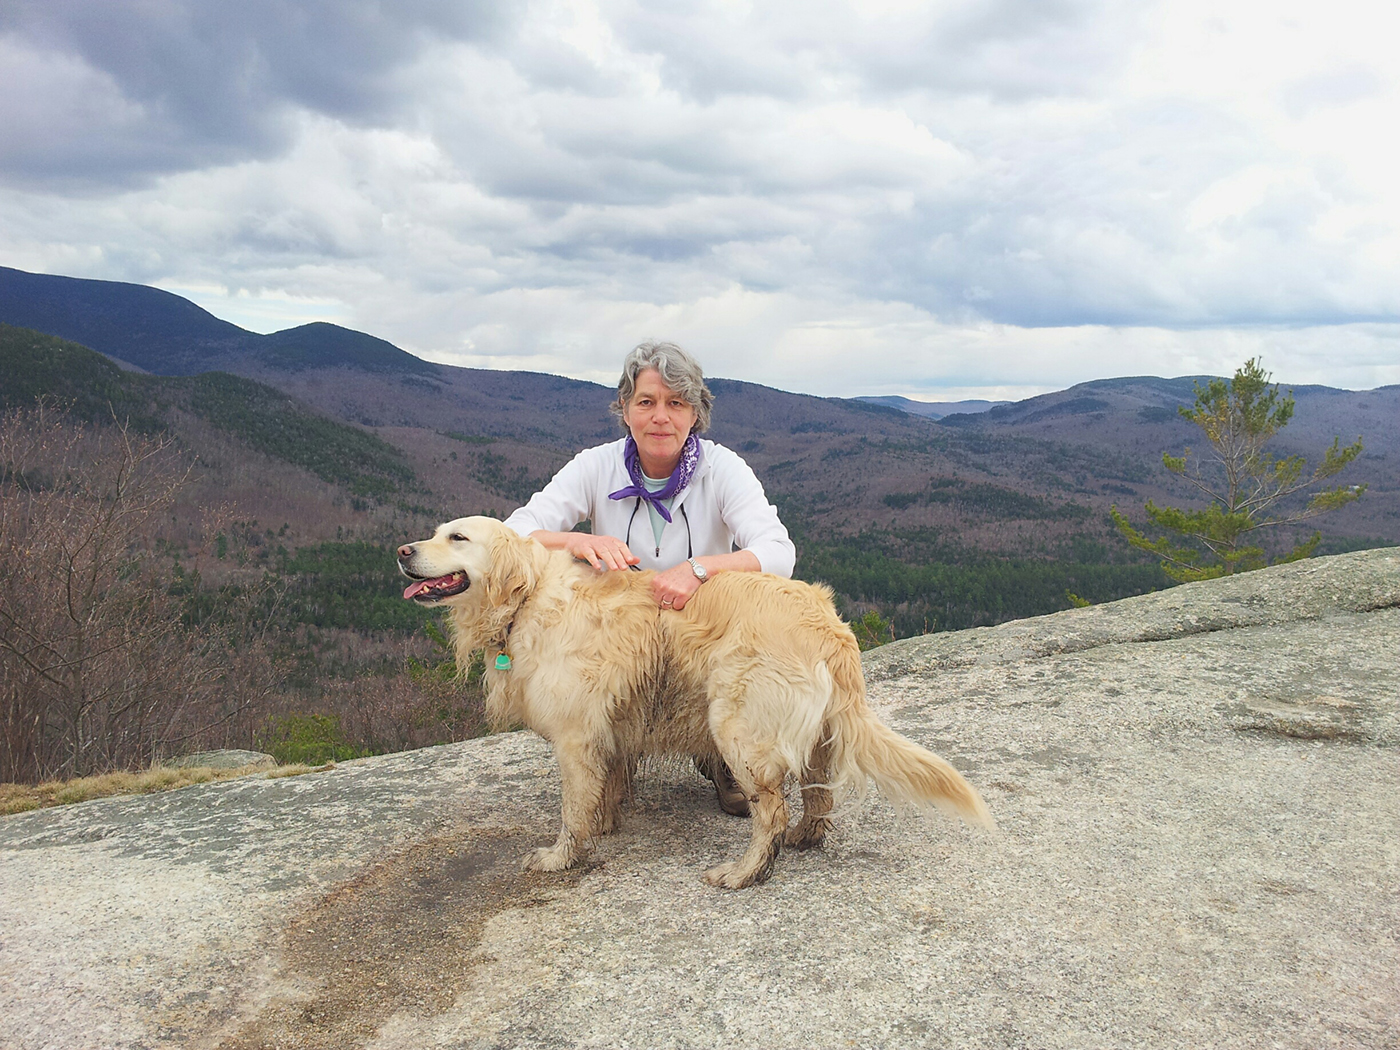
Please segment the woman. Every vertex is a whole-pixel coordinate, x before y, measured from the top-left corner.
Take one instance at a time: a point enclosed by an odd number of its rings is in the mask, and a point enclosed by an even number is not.
[[[626,570],[634,566],[658,570],[651,585],[660,610],[681,610],[712,574],[728,571],[765,571],[790,578],[795,560],[795,547],[752,470],[736,453],[698,436],[708,428],[713,400],[697,361],[672,343],[644,343],[627,354],[612,410],[628,433],[623,439],[578,453],[546,486],[506,520],[506,525],[552,549],[565,550],[601,571]],[[702,768],[701,772],[715,781],[722,809],[736,815],[748,815],[747,802],[726,768]],[[592,534],[569,531],[582,520],[592,520]]]

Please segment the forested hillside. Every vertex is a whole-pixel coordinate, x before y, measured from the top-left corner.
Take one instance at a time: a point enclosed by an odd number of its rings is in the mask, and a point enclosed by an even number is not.
[[[1072,479],[1080,475],[1129,483],[1144,478],[1147,468],[1108,454],[1027,439],[941,430],[919,419],[905,430],[898,412],[864,404],[834,418],[817,415],[822,399],[793,397],[784,411],[756,412],[766,390],[718,380],[715,431],[755,464],[799,544],[798,575],[833,583],[850,613],[874,610],[893,622],[896,634],[983,624],[1064,607],[1068,590],[1098,601],[1161,585],[1147,566],[1128,558]],[[168,425],[181,435],[212,478],[265,461],[306,472],[338,494],[320,525],[301,511],[278,512],[266,485],[256,500],[259,512],[238,517],[288,527],[297,542],[353,537],[390,548],[402,537],[385,533],[386,525],[424,527],[455,514],[494,511],[502,516],[540,486],[571,450],[532,423],[519,436],[551,439],[549,444],[454,430],[342,423],[262,383],[218,372],[174,378],[129,373],[76,345],[8,327],[3,330],[7,405],[23,404],[41,393],[62,400],[84,419],[99,420],[115,412],[145,430]],[[999,464],[1014,459],[1022,477],[1040,477],[1042,496],[1002,482]],[[510,377],[531,403],[544,400],[527,373]],[[562,436],[595,441],[612,436],[609,422],[601,420],[592,434]],[[412,390],[427,418],[435,417],[428,391]],[[354,396],[354,376],[337,386],[342,396]],[[576,395],[581,384],[570,384],[552,397]],[[204,447],[204,436],[216,438],[217,449]],[[471,429],[493,429],[489,418]],[[875,513],[857,514],[874,500]]]

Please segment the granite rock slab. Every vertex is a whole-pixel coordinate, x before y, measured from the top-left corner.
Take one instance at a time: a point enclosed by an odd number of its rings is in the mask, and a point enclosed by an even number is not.
[[[991,835],[871,800],[843,816],[822,850],[784,854],[770,883],[735,893],[708,888],[699,873],[740,850],[748,828],[717,810],[708,784],[680,762],[644,768],[619,832],[602,840],[582,868],[562,875],[522,874],[520,857],[554,837],[559,784],[547,746],[527,732],[378,757],[281,780],[257,775],[149,796],[114,798],[0,818],[0,1046],[12,1050],[135,1048],[789,1048],[1400,1047],[1400,549],[1385,549],[1310,561],[990,628],[900,641],[866,655],[871,702],[888,723],[954,762],[982,792],[999,825]]]

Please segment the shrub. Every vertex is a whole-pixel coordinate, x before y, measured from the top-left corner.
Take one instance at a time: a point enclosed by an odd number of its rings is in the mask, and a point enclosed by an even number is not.
[[[339,716],[324,714],[290,714],[270,719],[266,727],[257,735],[257,748],[271,754],[281,765],[302,764],[312,766],[361,757],[369,752],[357,747],[347,740],[341,729]]]

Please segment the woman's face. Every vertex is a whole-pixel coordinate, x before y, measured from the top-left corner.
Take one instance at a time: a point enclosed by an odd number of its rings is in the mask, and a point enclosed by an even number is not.
[[[669,476],[679,461],[681,451],[697,418],[696,410],[676,392],[666,385],[657,369],[646,369],[637,376],[634,392],[623,413],[623,418],[638,447],[644,473],[651,477],[662,478]]]

